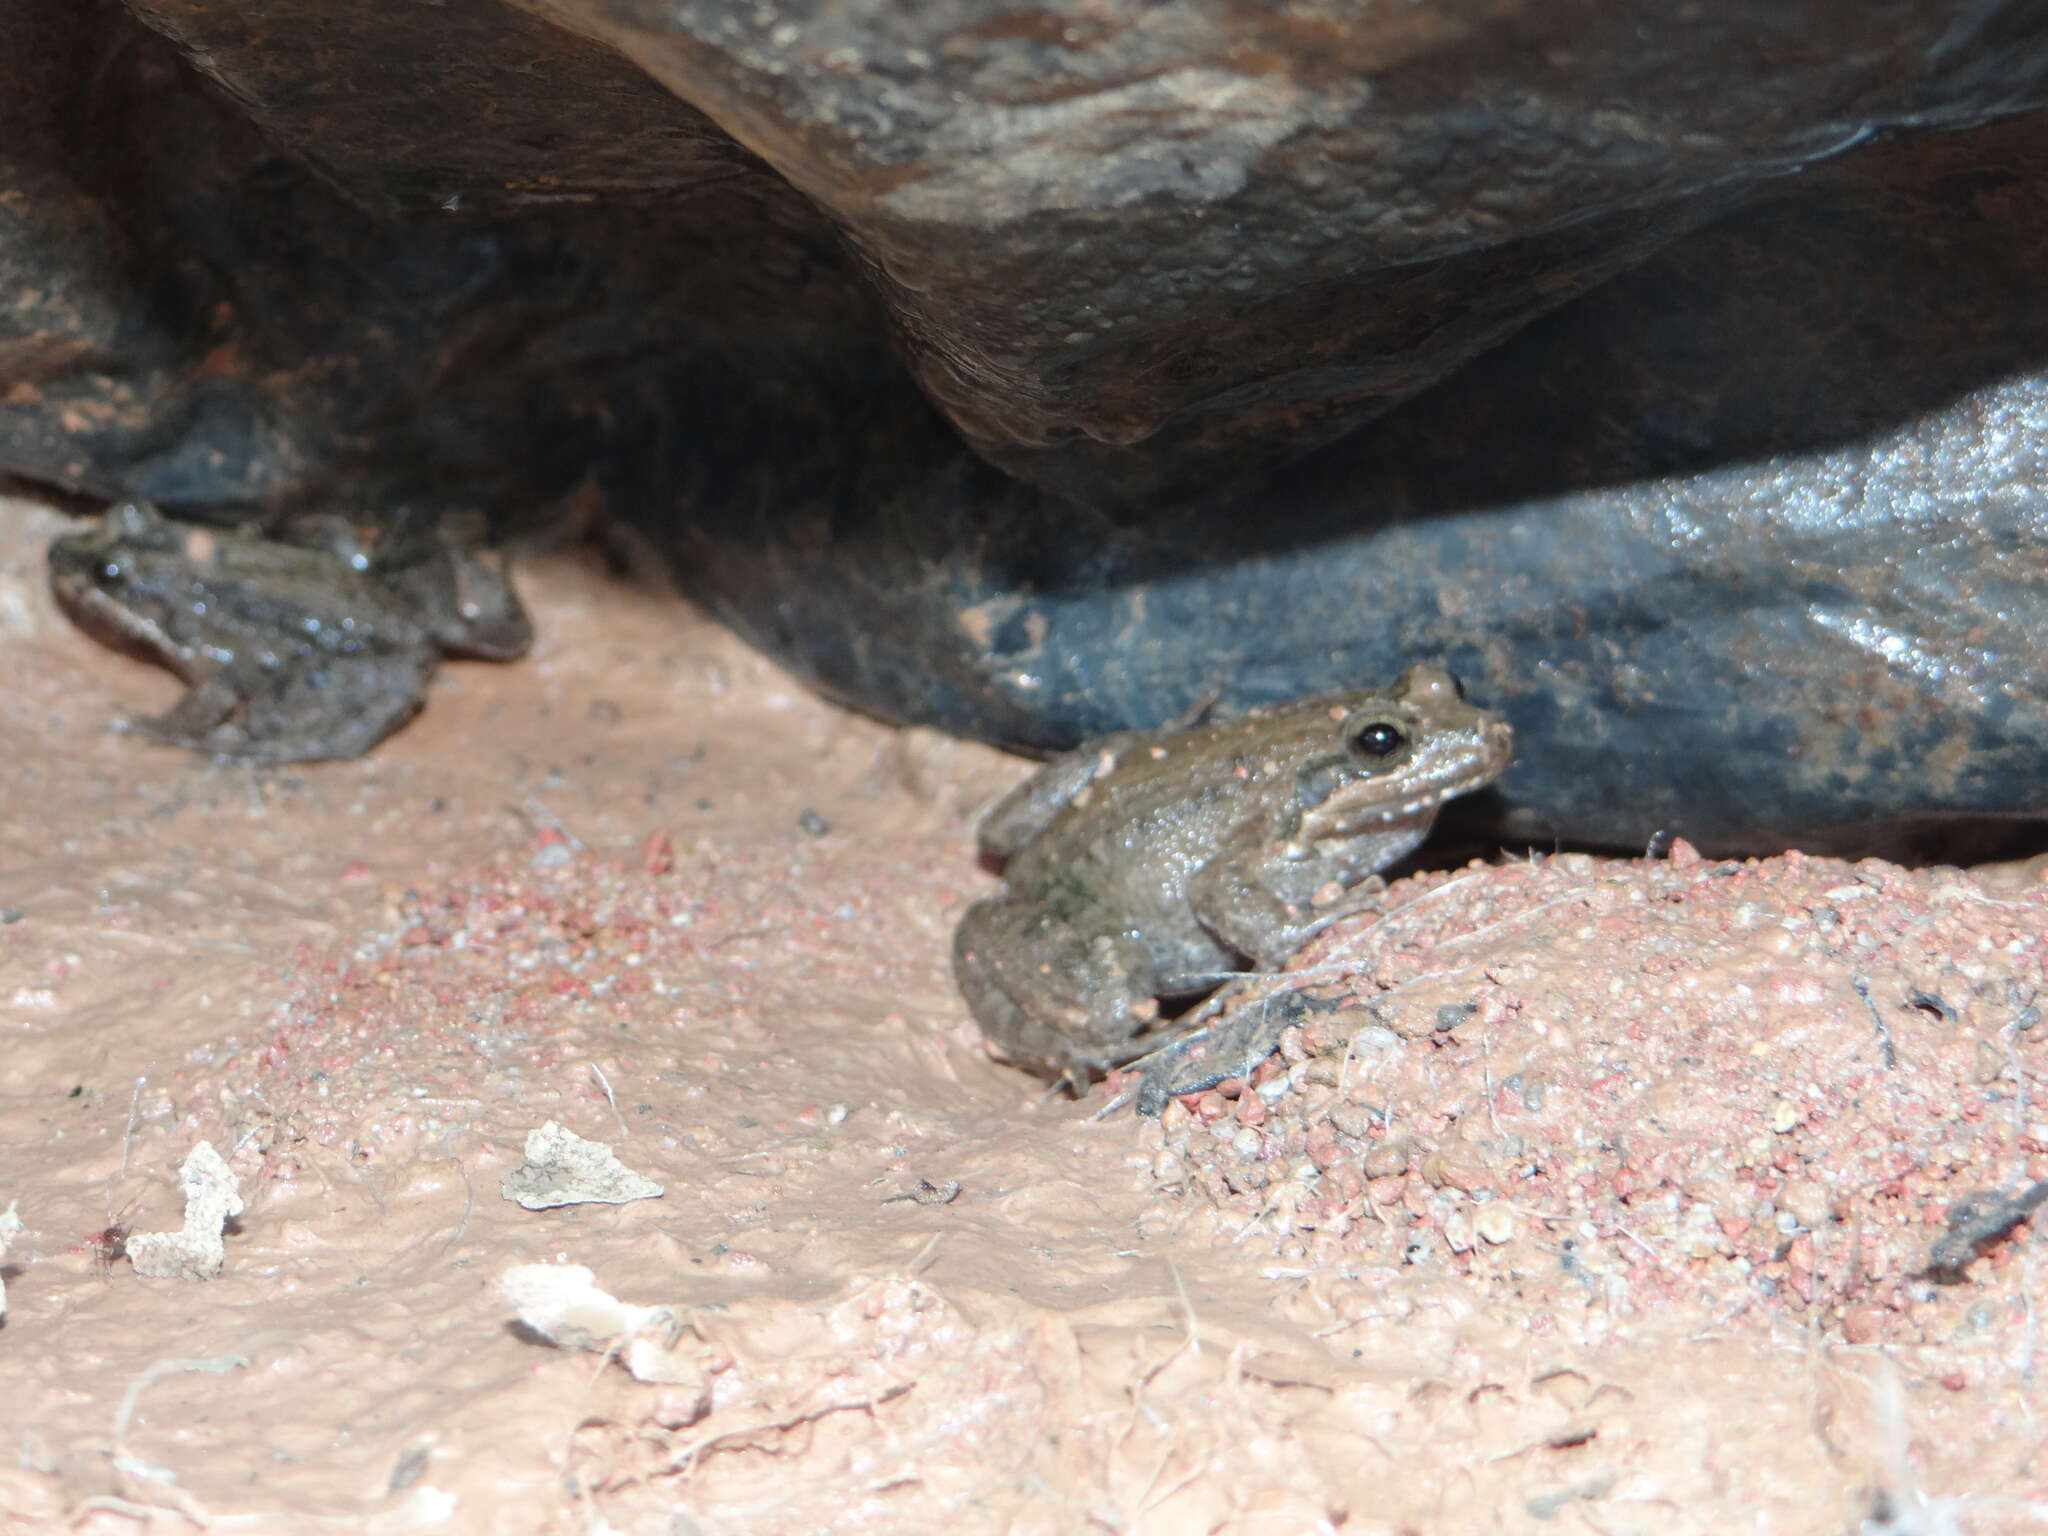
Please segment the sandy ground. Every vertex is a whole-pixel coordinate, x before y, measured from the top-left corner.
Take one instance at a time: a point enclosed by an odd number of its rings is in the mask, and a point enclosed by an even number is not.
[[[1023,770],[993,752],[870,724],[817,701],[678,602],[561,557],[522,572],[543,638],[527,663],[447,667],[423,716],[366,762],[263,773],[200,762],[107,730],[111,717],[166,706],[176,681],[75,634],[44,595],[41,547],[63,518],[0,502],[1,809],[0,1192],[24,1224],[6,1256],[0,1515],[21,1528],[310,1531],[950,1532],[1997,1531],[2048,1524],[2048,1409],[2036,1362],[2039,1252],[2020,1196],[2048,1173],[2047,890],[2031,867],[1971,873],[1787,858],[1752,864],[1547,857],[1419,877],[1388,892],[1388,916],[1330,932],[1254,1010],[1293,1023],[1259,1071],[1146,1119],[1040,1098],[1039,1084],[986,1058],[946,971],[951,923],[990,882],[971,857],[973,814]],[[242,1197],[218,1279],[145,1279],[103,1236],[179,1226],[179,1165],[204,1140],[224,1154]],[[663,1197],[530,1211],[500,1194],[530,1132],[551,1120],[610,1147]],[[565,1315],[522,1321],[503,1277],[532,1264],[598,1288]]]

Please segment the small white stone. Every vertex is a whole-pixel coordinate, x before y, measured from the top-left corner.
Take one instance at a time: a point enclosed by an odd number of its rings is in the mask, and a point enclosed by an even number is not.
[[[523,1163],[501,1176],[501,1195],[533,1211],[580,1203],[625,1203],[663,1196],[664,1187],[624,1167],[608,1145],[583,1139],[552,1120],[527,1135]]]
[[[1516,1236],[1517,1224],[1513,1213],[1504,1205],[1498,1202],[1489,1202],[1479,1208],[1472,1220],[1473,1229],[1479,1237],[1492,1244],[1504,1244]]]

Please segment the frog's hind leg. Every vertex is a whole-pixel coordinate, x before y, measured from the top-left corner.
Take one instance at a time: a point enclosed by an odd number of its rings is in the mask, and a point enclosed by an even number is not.
[[[417,712],[432,672],[431,662],[403,656],[297,658],[298,665],[273,669],[248,668],[233,676],[225,671],[196,685],[181,703],[164,716],[131,722],[131,727],[161,742],[257,766],[360,757]]]
[[[955,934],[955,979],[993,1048],[1003,1057],[1072,1081],[1100,1073],[1126,1056],[1125,1043],[1157,1014],[1156,971],[1151,955],[1135,938],[1122,934],[1085,936],[1031,903],[991,897],[968,910]]]
[[[240,715],[199,746],[204,750],[258,765],[361,757],[420,710],[433,670],[431,660],[384,655],[324,658],[274,674],[249,694]]]

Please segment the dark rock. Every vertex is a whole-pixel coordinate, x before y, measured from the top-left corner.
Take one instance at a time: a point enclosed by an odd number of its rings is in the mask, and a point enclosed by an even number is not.
[[[712,344],[733,364],[742,352],[881,346],[883,319],[818,213],[750,158],[612,53],[489,4],[400,8],[387,38],[317,26],[317,5],[265,32],[312,126],[288,155],[284,124],[245,116],[245,99],[213,84],[116,6],[0,0],[0,52],[21,75],[0,98],[0,191],[22,189],[0,209],[0,290],[18,297],[0,316],[0,469],[95,496],[143,496],[194,517],[226,520],[332,503],[378,510],[401,501],[482,503],[510,516],[566,492],[612,452],[611,401],[631,412],[653,361]],[[323,125],[351,171],[371,152],[412,148],[380,181],[341,183],[319,152]],[[549,143],[586,148],[599,162],[589,182],[539,186]],[[534,99],[515,135],[465,146],[464,110],[505,131],[491,94]],[[623,186],[605,136],[668,149]],[[534,92],[537,69],[590,92],[587,100]],[[493,25],[529,42],[524,55],[483,48]],[[562,120],[554,140],[530,126],[537,112]],[[457,169],[438,180],[422,161],[434,155]],[[413,109],[391,99],[393,81],[413,91]],[[598,114],[577,140],[580,108]],[[445,91],[418,89],[439,72]]]
[[[755,443],[683,489],[689,517],[664,526],[686,588],[830,692],[886,714],[1046,750],[1112,727],[1161,722],[1220,685],[1224,709],[1393,674],[1407,659],[1440,657],[1517,727],[1518,761],[1496,790],[1452,809],[1476,834],[1545,849],[1557,841],[1637,848],[1661,829],[1718,849],[1895,847],[1916,825],[2048,817],[2048,286],[2048,204],[2025,190],[2048,179],[2048,117],[1883,148],[1781,189],[1549,318],[1374,428],[1273,477],[1257,491],[1122,525],[1003,480],[962,449],[947,457],[944,426],[909,396],[874,389],[860,421],[789,421],[774,404],[700,398],[719,442]],[[797,461],[814,433],[844,474],[822,485]]]
[[[634,363],[693,345],[700,329],[674,313],[687,292],[645,270],[675,241],[716,240],[726,261],[754,271],[763,224],[855,273],[886,310],[920,386],[983,453],[1003,468],[1097,507],[1159,503],[1276,465],[1332,441],[1726,207],[1756,185],[1829,158],[1883,128],[1965,124],[2048,100],[2048,11],[2032,0],[1738,0],[1649,19],[1639,6],[1475,8],[1431,0],[1364,17],[1341,0],[1309,0],[1282,9],[989,1],[733,6],[727,0],[0,2],[0,42],[11,65],[0,173],[19,194],[0,269],[34,282],[40,313],[15,318],[47,377],[54,349],[70,374],[105,368],[129,393],[50,403],[50,411],[0,428],[0,458],[36,474],[98,480],[140,456],[160,482],[182,444],[189,503],[272,502],[325,475],[336,487],[383,479],[371,461],[438,478],[475,476],[491,454],[534,459],[552,485]],[[509,396],[549,388],[571,395],[583,428],[552,433],[553,458],[497,434]],[[78,419],[21,456],[11,440]],[[618,335],[607,304],[630,307],[642,323]],[[777,307],[726,309],[727,332]]]
[[[1953,125],[2048,100],[2048,9],[2027,0],[1739,0],[1676,11],[1613,3],[1492,7],[1438,0],[1363,12],[1350,0],[1301,0],[1280,8],[1201,0],[1166,5],[929,0],[735,8],[726,0],[550,0],[625,50],[746,143],[849,230],[886,296],[921,386],[986,457],[1022,477],[1099,507],[1182,495],[1274,465],[1360,425],[1723,207],[1750,186],[1830,157],[1888,125]]]

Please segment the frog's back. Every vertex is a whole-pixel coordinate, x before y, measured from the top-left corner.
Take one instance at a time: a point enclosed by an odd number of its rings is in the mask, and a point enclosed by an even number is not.
[[[1133,737],[1120,746],[1116,763],[1066,803],[1035,838],[1012,857],[1004,873],[1012,894],[1044,901],[1069,922],[1138,929],[1164,922],[1193,922],[1185,896],[1194,873],[1213,858],[1228,836],[1250,819],[1271,820],[1280,801],[1292,797],[1292,774],[1306,744],[1325,741],[1348,696],[1332,695],[1183,731]]]

